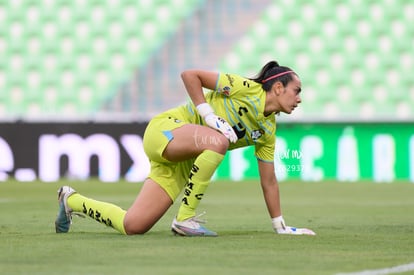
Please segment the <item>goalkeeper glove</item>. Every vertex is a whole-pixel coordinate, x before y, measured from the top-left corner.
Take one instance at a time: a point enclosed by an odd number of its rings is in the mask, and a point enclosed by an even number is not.
[[[203,118],[208,126],[221,132],[226,138],[230,140],[230,142],[235,143],[238,139],[238,138],[233,128],[229,125],[227,121],[220,117],[216,115],[211,107],[208,103],[204,103],[200,104],[196,107],[198,112]]]
[[[309,229],[305,228],[299,228],[287,226],[286,227],[285,222],[282,216],[278,216],[280,217],[273,218],[272,221],[272,225],[275,232],[279,234],[299,235],[316,235],[316,233]]]

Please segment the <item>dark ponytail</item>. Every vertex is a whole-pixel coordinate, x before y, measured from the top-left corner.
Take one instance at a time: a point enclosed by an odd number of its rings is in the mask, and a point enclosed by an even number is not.
[[[292,79],[292,73],[295,74],[291,68],[283,66],[280,66],[277,61],[271,61],[264,65],[259,74],[255,77],[249,79],[256,82],[262,84],[262,87],[265,91],[269,91],[274,83],[279,80],[285,87]]]

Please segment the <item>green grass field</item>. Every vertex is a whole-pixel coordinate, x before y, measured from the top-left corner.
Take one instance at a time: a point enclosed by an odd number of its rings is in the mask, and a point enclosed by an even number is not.
[[[142,185],[124,182],[109,184],[95,181],[47,183],[23,183],[11,181],[0,184],[0,274],[217,274],[333,274],[385,268],[414,262],[414,185],[409,183],[378,184],[366,182],[354,183],[323,182],[319,183],[285,182],[281,183],[282,202],[285,219],[288,225],[308,227],[316,231],[317,236],[284,236],[274,234],[263,200],[259,183],[254,181],[236,182],[219,181],[212,183],[199,209],[207,211],[208,227],[220,233],[218,238],[186,238],[173,236],[169,226],[178,206],[177,202],[154,228],[147,235],[125,236],[90,219],[75,218],[69,234],[55,234],[54,229],[54,220],[57,210],[57,188],[63,184],[70,184],[81,194],[97,199],[115,203],[127,209]]]

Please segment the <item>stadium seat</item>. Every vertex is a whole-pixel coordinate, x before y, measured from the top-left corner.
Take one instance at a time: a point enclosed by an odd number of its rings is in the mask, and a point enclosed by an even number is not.
[[[254,27],[241,40],[241,44],[248,40],[249,56],[275,56],[283,64],[289,64],[300,72],[305,92],[308,86],[312,91],[311,99],[316,98],[322,103],[318,104],[312,99],[312,105],[303,104],[303,113],[318,115],[320,111],[357,118],[361,115],[368,118],[374,118],[376,113],[392,115],[396,110],[397,103],[405,97],[400,91],[408,90],[413,82],[410,73],[412,69],[413,44],[411,23],[414,6],[405,7],[405,18],[402,14],[404,10],[402,7],[409,4],[396,1],[367,1],[357,0],[348,2],[315,0],[311,4],[307,1],[286,2],[274,1],[255,26],[261,26],[258,30]],[[255,62],[249,60],[245,61],[246,51],[240,50],[240,43],[232,52],[232,60],[236,60],[242,72],[246,64]],[[263,37],[273,38],[273,42],[263,47]],[[397,59],[404,54],[403,63]],[[400,110],[406,114],[405,108],[402,104]],[[297,6],[301,8],[298,15]],[[224,62],[221,67],[227,68]],[[402,70],[401,64],[407,68]],[[294,57],[300,54],[300,58]]]
[[[89,113],[98,109],[101,102],[106,98],[106,94],[131,74],[135,68],[142,66],[167,35],[172,32],[191,9],[199,2],[186,0],[180,1],[151,0],[133,1],[111,1],[104,5],[101,1],[94,0],[65,2],[26,0],[28,1],[7,1],[0,5],[6,15],[2,23],[4,27],[0,32],[0,48],[3,42],[7,46],[8,52],[4,59],[5,67],[0,70],[9,83],[3,87],[10,89],[11,96],[7,104],[7,110],[12,109],[24,115],[34,111],[41,111],[48,103],[55,102],[57,107],[55,111],[59,112],[59,108],[73,111],[78,114]],[[32,79],[28,83],[23,76],[26,70],[30,71]],[[181,5],[178,9],[172,5]],[[44,96],[52,93],[52,97]]]
[[[134,72],[140,69],[144,71],[147,63],[168,40],[180,32],[183,22],[195,7],[202,7],[205,1],[179,0],[129,0],[104,2],[97,0],[61,1],[27,1],[3,1],[0,10],[6,16],[0,17],[0,55],[3,61],[0,66],[0,88],[7,90],[12,97],[0,96],[1,109],[29,116],[31,111],[40,112],[55,103],[51,111],[73,111],[77,114],[88,114],[102,108],[103,104],[117,92],[122,93],[122,85],[129,82]],[[414,4],[408,1],[388,0],[361,0],[345,1],[311,0],[280,1],[272,0],[269,6],[264,6],[259,20],[246,27],[245,33],[229,51],[221,52],[219,68],[249,76],[256,74],[262,64],[273,58],[295,69],[299,74],[303,83],[304,96],[309,104],[304,101],[302,115],[330,117],[329,112],[334,116],[374,117],[378,113],[391,115],[397,110],[401,116],[413,114],[404,102],[414,103],[412,72],[414,68],[413,36],[414,32]],[[141,106],[146,106],[144,91],[139,97]],[[149,100],[160,95],[146,95]],[[214,13],[207,18],[214,20]],[[304,95],[308,89],[310,95]]]

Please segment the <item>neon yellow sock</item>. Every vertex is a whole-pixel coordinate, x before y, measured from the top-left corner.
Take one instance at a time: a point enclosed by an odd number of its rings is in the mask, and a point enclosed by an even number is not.
[[[204,150],[196,159],[193,165],[190,173],[189,180],[185,188],[184,192],[184,196],[181,203],[177,216],[177,221],[182,221],[189,218],[195,216],[195,211],[199,204],[209,184],[211,178],[224,157],[224,155],[218,153],[210,150]]]
[[[68,206],[75,212],[85,213],[84,214],[101,223],[111,227],[123,234],[126,235],[123,222],[125,217],[126,211],[119,207],[113,204],[108,203],[95,200],[85,197],[77,193],[76,193],[68,197],[67,202]]]

